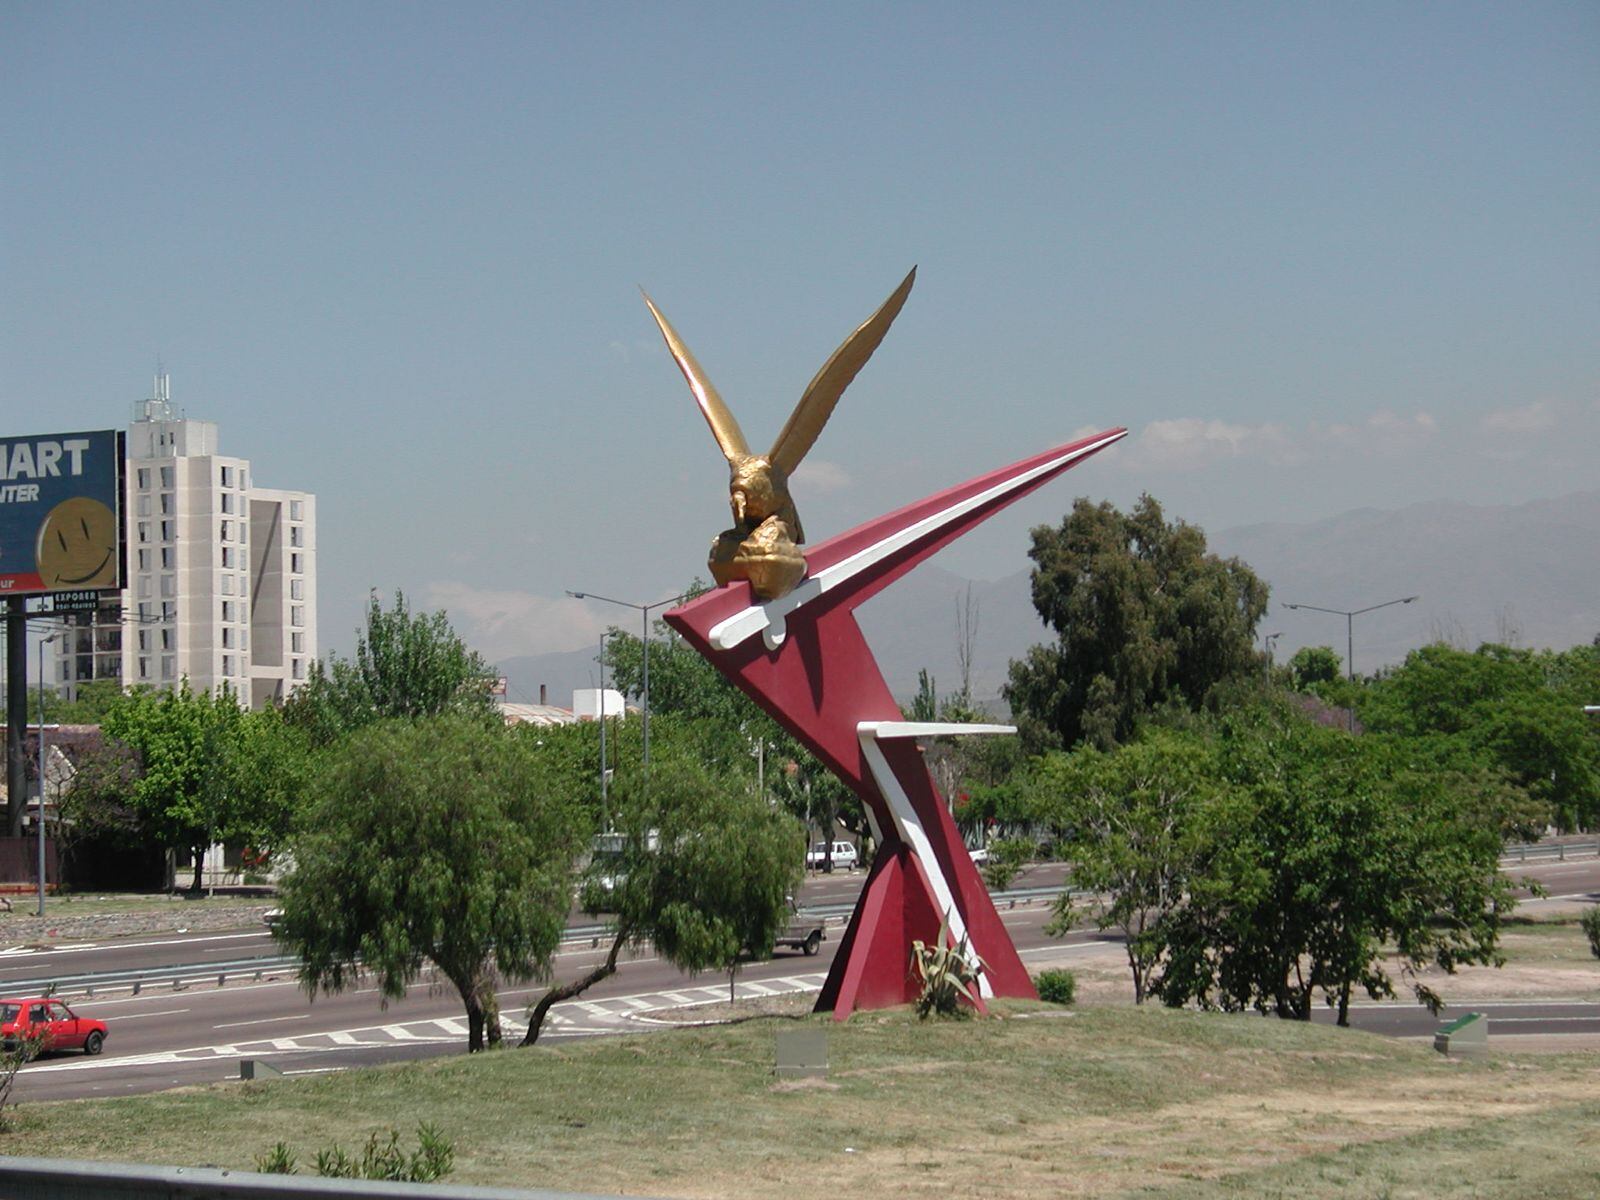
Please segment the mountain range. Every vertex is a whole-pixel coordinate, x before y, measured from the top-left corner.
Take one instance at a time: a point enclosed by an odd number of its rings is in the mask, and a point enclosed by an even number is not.
[[[1482,506],[1432,501],[1395,510],[1360,509],[1318,522],[1244,525],[1207,535],[1214,553],[1242,558],[1271,586],[1271,605],[1258,630],[1281,662],[1303,645],[1330,645],[1345,657],[1348,631],[1353,633],[1356,670],[1368,671],[1403,660],[1408,650],[1441,639],[1469,649],[1487,641],[1562,649],[1600,635],[1600,490],[1515,505]],[[971,615],[971,692],[983,703],[997,698],[1010,661],[1049,635],[1030,603],[1028,567],[997,581],[968,580],[929,562],[859,609],[860,623],[895,694],[905,700],[916,692],[919,669],[929,670],[941,695],[959,688],[962,614]],[[509,659],[500,663],[512,700],[533,701],[546,684],[550,702],[567,706],[574,688],[595,686],[599,678],[592,646],[570,652]],[[1336,614],[1284,607],[1290,603],[1342,611]],[[1347,620],[1342,612],[1385,605]],[[1408,596],[1418,597],[1410,604],[1386,604]]]

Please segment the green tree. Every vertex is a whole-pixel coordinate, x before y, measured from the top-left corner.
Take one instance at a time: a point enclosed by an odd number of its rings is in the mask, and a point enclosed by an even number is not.
[[[1104,749],[1130,737],[1151,711],[1166,706],[1199,710],[1220,684],[1262,672],[1253,632],[1266,607],[1269,589],[1242,561],[1207,554],[1204,533],[1194,525],[1167,521],[1158,503],[1146,494],[1126,516],[1111,505],[1080,499],[1059,527],[1041,526],[1032,530],[1032,599],[1042,619],[1058,636],[1053,644],[1036,646],[1012,666],[1005,694],[1031,745],[1069,747],[1084,740]]]
[[[758,768],[765,773],[765,787],[809,827],[818,826],[828,837],[837,821],[863,839],[870,830],[859,798],[843,786],[803,747],[660,620],[650,647],[650,690],[652,758],[656,756],[658,742],[666,736],[691,745],[709,770],[753,784]],[[605,660],[615,687],[634,698],[642,700],[643,648],[638,636],[613,626],[605,641]],[[684,590],[691,599],[707,590],[697,579]],[[626,759],[620,759],[619,776],[627,771]],[[640,762],[636,750],[631,761]]]
[[[1427,965],[1453,972],[1462,963],[1497,963],[1500,923],[1514,905],[1509,882],[1498,873],[1499,830],[1469,815],[1434,772],[1416,767],[1403,743],[1371,735],[1357,738],[1313,724],[1287,707],[1229,714],[1217,743],[1222,782],[1239,806],[1227,820],[1214,820],[1190,874],[1184,902],[1159,924],[1161,964],[1149,989],[1168,1004],[1198,1003],[1233,1011],[1249,1007],[1307,1021],[1317,994],[1336,1006],[1343,1026],[1355,987],[1378,999],[1395,994],[1382,954],[1392,944],[1419,1000],[1436,1010],[1439,1000],[1416,976]]]
[[[1088,909],[1100,929],[1116,929],[1123,937],[1137,1005],[1145,1000],[1163,950],[1163,926],[1183,904],[1189,883],[1217,815],[1220,793],[1215,753],[1203,738],[1189,733],[1153,729],[1137,741],[1107,752],[1084,746],[1070,754],[1052,753],[1039,763],[1028,782],[1048,797],[1050,817],[1062,856],[1072,863],[1069,886],[1056,901],[1048,931],[1058,935],[1074,928],[1084,911],[1072,893],[1076,888],[1106,897]]]
[[[105,737],[131,750],[136,764],[130,779],[120,775],[120,767],[107,766],[113,777],[127,783],[126,804],[140,828],[165,847],[190,849],[196,865],[191,891],[202,888],[202,855],[209,845],[219,842],[269,849],[285,837],[304,786],[307,753],[298,734],[286,728],[275,712],[252,713],[242,709],[231,691],[193,693],[185,683],[174,691],[130,693],[108,709],[100,724]]]
[[[283,882],[280,939],[301,958],[300,979],[310,993],[341,991],[370,971],[384,997],[400,998],[431,961],[458,991],[468,1018],[470,1051],[500,1044],[502,1037],[495,979],[520,981],[547,975],[569,911],[572,866],[592,827],[551,774],[531,739],[458,713],[413,721],[390,720],[361,729],[330,751],[317,780],[317,799],[293,848],[294,869]]]
[[[789,900],[800,882],[805,835],[794,820],[736,783],[676,754],[657,760],[653,754],[650,779],[633,776],[620,779],[614,808],[616,854],[594,868],[585,890],[586,906],[615,913],[612,944],[605,961],[582,977],[551,989],[532,1007],[524,1046],[536,1042],[551,1005],[576,996],[615,972],[622,948],[649,942],[660,957],[689,973],[715,968],[732,974],[743,954],[769,955],[775,939],[788,920]],[[612,886],[602,894],[597,887],[602,868]]]
[[[359,634],[356,654],[350,659],[331,654],[327,663],[314,662],[305,683],[285,704],[285,716],[321,747],[373,722],[389,718],[415,719],[450,713],[473,717],[488,725],[497,720],[490,691],[494,673],[482,657],[467,648],[442,612],[412,614],[403,594],[396,591],[393,608],[385,611],[375,591],[370,595],[365,627]]]
[[[1299,691],[1309,691],[1319,684],[1325,684],[1339,679],[1342,663],[1340,656],[1329,646],[1309,646],[1300,648],[1291,658],[1289,664],[1294,686]]]
[[[1591,827],[1600,817],[1600,729],[1582,710],[1600,683],[1600,657],[1588,646],[1557,654],[1486,645],[1471,653],[1438,642],[1410,653],[1402,666],[1368,686],[1361,700],[1361,718],[1368,729],[1413,738],[1438,738],[1455,742],[1460,754],[1500,770],[1566,828]]]

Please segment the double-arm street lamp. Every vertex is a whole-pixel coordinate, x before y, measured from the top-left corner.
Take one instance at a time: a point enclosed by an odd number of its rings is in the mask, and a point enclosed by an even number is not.
[[[648,773],[649,761],[649,615],[651,610],[676,604],[684,598],[682,594],[662,600],[645,604],[623,601],[592,593],[568,589],[565,594],[576,599],[587,599],[600,601],[636,610],[641,613],[642,666],[641,675],[643,767]],[[602,690],[602,721],[604,699]],[[604,643],[602,638],[602,658]]]
[[[1393,605],[1408,604],[1416,600],[1420,596],[1415,595],[1384,602],[1355,610],[1340,610],[1305,604],[1288,603],[1283,606],[1287,609],[1296,610],[1301,609],[1345,616],[1347,620],[1347,670],[1350,681],[1354,682],[1353,643],[1353,617]]]
[[[1353,617],[1394,605],[1409,604],[1419,598],[1416,594],[1353,610],[1341,610],[1306,604],[1285,603],[1284,608],[1294,610],[1307,610],[1345,616],[1347,621],[1347,673],[1350,681],[1354,683],[1353,637]],[[1354,730],[1354,710],[1353,705],[1349,711],[1350,728]]]

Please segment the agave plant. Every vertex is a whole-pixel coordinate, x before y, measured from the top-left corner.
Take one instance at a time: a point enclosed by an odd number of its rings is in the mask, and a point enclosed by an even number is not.
[[[931,1013],[946,1017],[964,1015],[959,1002],[964,998],[973,1008],[978,1006],[977,989],[979,976],[985,964],[969,947],[965,934],[952,945],[947,913],[942,920],[936,942],[930,945],[916,939],[912,944],[911,965],[919,981],[920,990],[915,1006],[919,1017],[926,1019]]]

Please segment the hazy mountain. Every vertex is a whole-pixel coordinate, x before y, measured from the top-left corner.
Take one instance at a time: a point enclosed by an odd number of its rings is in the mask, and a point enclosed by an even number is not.
[[[1259,524],[1208,533],[1212,550],[1244,559],[1271,585],[1272,602],[1260,633],[1281,633],[1275,649],[1280,662],[1301,646],[1327,644],[1345,655],[1346,621],[1342,616],[1283,609],[1285,601],[1349,610],[1415,594],[1420,599],[1353,618],[1357,670],[1400,661],[1410,649],[1441,638],[1469,648],[1490,640],[1560,648],[1591,641],[1600,631],[1600,490],[1513,506],[1487,507],[1448,502],[1421,504],[1394,511],[1362,509],[1319,522]],[[929,563],[910,574],[859,610],[861,625],[896,696],[908,698],[915,692],[918,669],[929,669],[942,695],[960,687],[958,613],[969,593],[976,618],[972,674],[974,697],[987,701],[997,696],[1010,660],[1047,635],[1030,602],[1027,564],[1001,581],[969,581]],[[570,704],[572,688],[594,686],[598,678],[593,648],[566,653],[508,660],[502,664],[514,699],[536,700],[540,683],[548,684],[551,703]]]
[[[1394,511],[1363,509],[1309,524],[1260,524],[1221,531],[1209,539],[1214,551],[1242,558],[1272,585],[1272,603],[1260,633],[1283,632],[1276,651],[1280,660],[1302,645],[1327,644],[1345,655],[1347,623],[1344,617],[1282,607],[1289,602],[1352,610],[1414,594],[1420,599],[1353,618],[1357,671],[1400,661],[1410,649],[1440,638],[1471,649],[1488,640],[1559,649],[1591,641],[1600,631],[1600,490],[1512,506],[1476,506],[1451,502],[1425,503]]]

